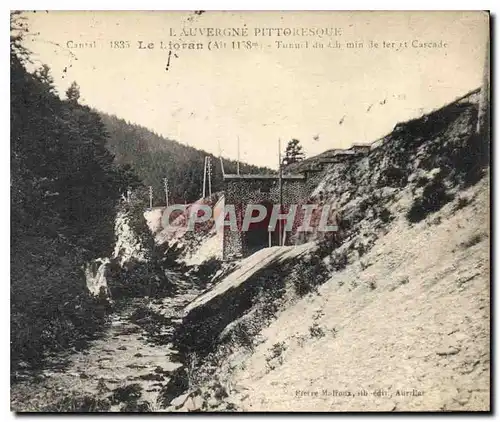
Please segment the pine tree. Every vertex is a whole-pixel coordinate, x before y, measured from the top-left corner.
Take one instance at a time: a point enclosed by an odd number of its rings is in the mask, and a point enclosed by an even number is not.
[[[40,68],[35,71],[35,77],[43,84],[47,86],[50,93],[56,93],[56,91],[54,85],[54,81],[52,76],[50,72],[50,68],[47,64],[43,64]]]
[[[282,161],[285,166],[301,161],[306,157],[302,150],[302,146],[300,145],[300,141],[296,139],[292,139],[292,140],[288,142],[285,152],[285,155]]]
[[[66,97],[68,101],[74,103],[78,103],[78,101],[80,97],[80,88],[76,81],[73,81],[69,88],[66,91]]]

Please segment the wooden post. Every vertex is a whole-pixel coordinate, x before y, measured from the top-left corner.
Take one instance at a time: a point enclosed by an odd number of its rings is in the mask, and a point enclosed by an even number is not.
[[[150,207],[148,208],[152,209],[153,192],[153,190],[152,186],[149,186],[149,195]]]

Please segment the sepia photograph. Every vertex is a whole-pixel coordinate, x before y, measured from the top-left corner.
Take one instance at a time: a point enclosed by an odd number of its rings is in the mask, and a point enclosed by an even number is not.
[[[491,412],[490,142],[490,12],[484,11],[128,11],[10,10],[10,410],[15,413],[366,412]]]

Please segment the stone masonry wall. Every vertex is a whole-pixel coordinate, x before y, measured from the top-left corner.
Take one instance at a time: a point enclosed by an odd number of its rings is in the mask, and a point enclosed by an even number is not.
[[[239,223],[242,221],[247,204],[260,204],[264,203],[279,204],[279,182],[277,178],[271,178],[267,179],[256,176],[255,178],[229,178],[225,180],[225,197],[226,205],[231,204],[235,206],[237,218]],[[283,204],[285,208],[290,205],[297,204],[299,207],[306,202],[317,183],[316,177],[311,177],[300,179],[287,178],[285,177],[282,182],[282,192]],[[232,259],[248,255],[248,253],[245,243],[245,235],[239,231],[235,232],[230,230],[228,226],[224,230],[223,253],[224,259]]]

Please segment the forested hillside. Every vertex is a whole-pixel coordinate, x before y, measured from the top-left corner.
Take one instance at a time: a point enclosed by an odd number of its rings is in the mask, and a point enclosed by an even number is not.
[[[79,103],[80,94],[78,85],[75,81],[63,96],[57,92],[48,66],[43,65],[34,70],[30,52],[23,47],[23,36],[27,31],[23,17],[14,13],[11,19],[10,61],[11,71],[11,347],[13,366],[37,363],[50,352],[67,349],[84,343],[100,329],[108,309],[108,302],[91,297],[86,287],[84,268],[91,260],[112,255],[115,243],[115,222],[121,195],[129,188],[135,189],[145,184],[154,186],[155,205],[164,204],[163,177],[169,177],[172,201],[193,201],[201,196],[205,152],[166,139],[144,128],[94,110]],[[219,160],[212,156],[213,172],[212,191],[222,190],[222,174]],[[261,172],[270,170],[241,164],[241,172]],[[225,172],[236,172],[236,162],[224,160]],[[134,197],[147,198],[147,190],[137,189]]]
[[[14,366],[17,361],[35,362],[48,351],[64,349],[92,335],[104,316],[104,304],[90,297],[86,289],[83,267],[89,260],[111,254],[114,243],[114,223],[120,194],[129,186],[138,184],[138,180],[131,172],[116,165],[113,156],[105,146],[107,134],[99,116],[89,108],[78,104],[79,92],[76,83],[68,90],[66,101],[57,95],[48,66],[43,66],[31,74],[25,68],[31,61],[29,52],[22,47],[22,34],[26,32],[23,19],[14,13],[11,24],[10,59],[11,77],[11,350]]]
[[[168,178],[172,201],[181,203],[185,201],[192,202],[200,198],[202,193],[203,173],[204,160],[207,155],[212,158],[212,191],[222,190],[222,174],[219,158],[206,152],[163,137],[141,126],[127,122],[115,116],[104,113],[99,113],[109,134],[108,146],[119,164],[130,164],[145,184],[153,186],[155,205],[164,205],[163,186],[163,178]],[[240,173],[270,173],[271,169],[240,163]],[[237,163],[232,160],[224,159],[224,169],[226,173],[236,173]]]

